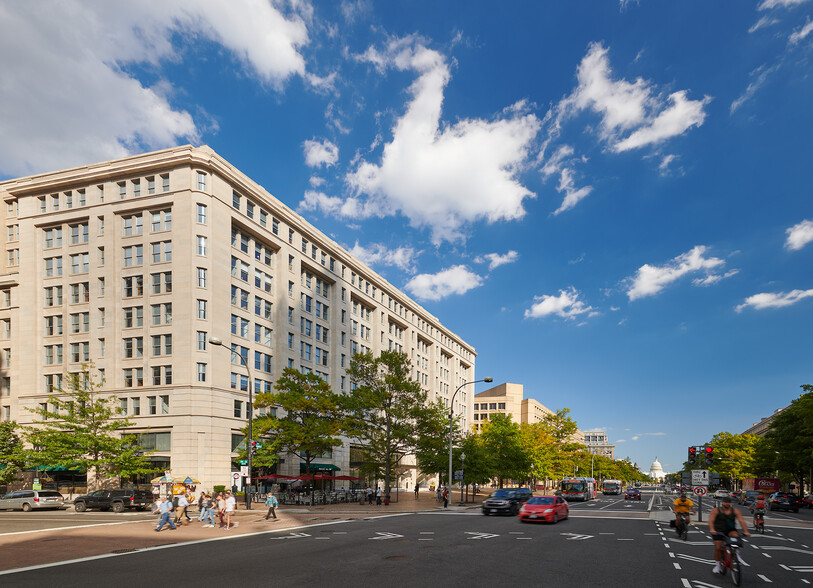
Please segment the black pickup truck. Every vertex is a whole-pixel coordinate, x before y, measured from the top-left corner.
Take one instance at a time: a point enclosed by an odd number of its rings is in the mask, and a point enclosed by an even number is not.
[[[117,513],[129,509],[143,510],[150,507],[154,500],[152,493],[145,490],[121,489],[112,489],[108,490],[98,490],[90,494],[77,497],[74,501],[74,507],[76,512],[83,512],[89,509],[112,510]]]

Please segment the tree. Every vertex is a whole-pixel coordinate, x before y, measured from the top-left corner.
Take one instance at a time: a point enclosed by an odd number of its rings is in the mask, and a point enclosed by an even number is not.
[[[802,385],[801,387],[805,392],[788,407],[773,418],[770,429],[766,434],[766,438],[774,450],[775,459],[774,464],[777,469],[792,474],[802,490],[805,478],[813,468],[813,385]]]
[[[17,423],[13,421],[0,422],[0,484],[5,485],[17,480],[17,473],[26,466],[26,453],[24,450],[23,443],[17,433],[18,427]]]
[[[88,472],[88,484],[95,488],[103,477],[128,477],[136,474],[149,473],[153,470],[147,463],[134,435],[123,433],[126,429],[135,425],[131,420],[118,417],[121,413],[115,396],[101,394],[99,390],[103,384],[103,380],[94,380],[90,373],[91,366],[83,364],[81,372],[69,374],[67,378],[68,386],[49,396],[44,408],[28,409],[42,418],[32,426],[24,427],[26,440],[33,446],[32,459],[39,465],[46,464],[80,469]]]
[[[335,394],[325,380],[313,373],[304,374],[292,368],[285,368],[274,386],[278,392],[257,394],[255,406],[279,407],[284,414],[280,416],[270,415],[256,419],[254,427],[255,437],[263,439],[263,465],[272,465],[277,461],[273,457],[281,449],[295,455],[305,463],[305,472],[310,474],[313,460],[331,451],[333,447],[343,444],[339,436],[343,430],[345,414],[342,395]]]
[[[493,469],[498,480],[499,488],[503,487],[504,480],[509,479],[521,480],[527,478],[531,463],[530,458],[523,448],[519,425],[513,422],[510,415],[500,414],[495,414],[483,425],[482,438],[485,446],[491,455]]]
[[[756,460],[761,444],[765,443],[763,438],[755,435],[743,434],[734,434],[727,432],[720,432],[714,436],[708,445],[714,448],[715,458],[715,463],[712,469],[720,474],[723,479],[727,478],[737,480],[750,477],[756,477],[758,473],[758,468]]]
[[[392,473],[404,455],[415,454],[423,437],[434,435],[445,428],[445,414],[438,404],[428,404],[428,394],[422,391],[419,383],[410,377],[411,363],[406,354],[393,351],[383,351],[376,359],[370,354],[354,354],[346,373],[356,387],[347,398],[348,420],[347,434],[364,445],[369,463],[377,477],[384,477],[385,495],[390,494]]]

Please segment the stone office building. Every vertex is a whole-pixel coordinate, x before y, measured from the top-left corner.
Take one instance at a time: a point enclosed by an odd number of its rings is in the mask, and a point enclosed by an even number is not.
[[[319,373],[336,391],[352,392],[345,370],[353,353],[397,348],[411,357],[415,376],[432,399],[438,398],[448,407],[450,397],[459,384],[475,379],[475,350],[419,305],[207,147],[182,147],[0,182],[5,243],[0,270],[0,419],[31,423],[30,408],[46,403],[49,393],[89,360],[106,380],[103,391],[115,396],[151,455],[156,471],[198,477],[206,489],[216,484],[229,485],[247,416],[249,375],[236,354],[241,354],[249,365],[255,392],[270,390],[284,367]],[[347,444],[318,460],[328,470],[354,475],[360,451]],[[454,412],[470,423],[473,392],[465,386],[455,400]],[[300,461],[289,456],[278,467],[278,474],[299,475]],[[222,339],[225,348],[209,344],[212,336]],[[401,480],[415,483],[413,470]]]

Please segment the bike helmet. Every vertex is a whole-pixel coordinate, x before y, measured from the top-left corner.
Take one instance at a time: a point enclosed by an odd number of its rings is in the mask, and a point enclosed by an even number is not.
[[[764,500],[764,496],[763,494],[759,494],[757,498],[760,500]]]

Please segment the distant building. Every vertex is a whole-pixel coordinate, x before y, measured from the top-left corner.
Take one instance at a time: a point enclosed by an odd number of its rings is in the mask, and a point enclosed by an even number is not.
[[[787,408],[787,407],[775,410],[773,414],[767,417],[761,419],[758,423],[754,423],[751,427],[742,432],[744,434],[748,434],[760,436],[764,436],[770,428],[773,420],[776,416]]]
[[[588,452],[595,455],[600,455],[614,460],[614,453],[615,445],[611,444],[605,431],[596,429],[598,430],[592,430],[584,431],[584,443],[587,447]]]
[[[662,481],[666,475],[663,469],[661,464],[656,457],[654,461],[650,467],[649,476],[654,481]]]

